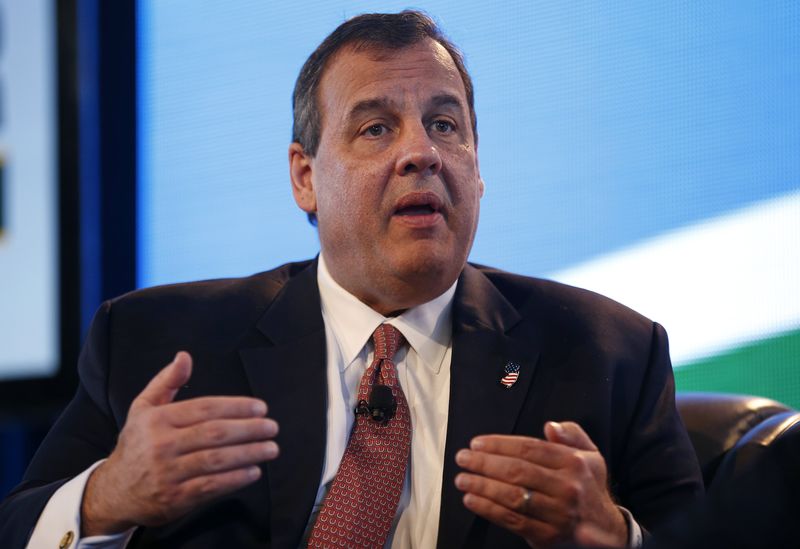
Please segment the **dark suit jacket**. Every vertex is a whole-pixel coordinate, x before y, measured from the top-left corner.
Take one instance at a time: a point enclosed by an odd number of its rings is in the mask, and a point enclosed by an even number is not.
[[[264,465],[264,476],[254,484],[166,526],[138,530],[133,547],[298,547],[321,478],[326,431],[325,335],[316,280],[316,262],[302,262],[246,278],[167,286],[134,292],[104,304],[95,317],[79,362],[80,385],[74,398],[33,459],[24,480],[0,508],[0,537],[8,547],[22,546],[51,494],[63,483],[112,451],[131,401],[179,349],[188,350],[194,357],[194,375],[177,397],[250,394],[263,398],[280,426],[281,457]],[[582,425],[607,459],[613,493],[647,529],[653,527],[669,513],[691,501],[702,489],[698,464],[674,405],[674,386],[663,328],[613,301],[587,291],[480,267],[467,266],[461,275],[454,303],[451,385],[439,532],[439,547],[523,547],[521,540],[466,511],[452,481],[458,471],[453,455],[479,433],[515,433],[540,437],[546,420],[573,420]],[[508,360],[522,365],[518,382],[509,390],[498,383]]]

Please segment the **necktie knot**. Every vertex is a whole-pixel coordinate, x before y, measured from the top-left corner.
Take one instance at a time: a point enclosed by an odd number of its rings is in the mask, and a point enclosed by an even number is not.
[[[375,354],[374,358],[377,360],[392,360],[395,354],[404,341],[404,338],[401,332],[391,324],[382,324],[373,332],[373,339],[375,347]]]

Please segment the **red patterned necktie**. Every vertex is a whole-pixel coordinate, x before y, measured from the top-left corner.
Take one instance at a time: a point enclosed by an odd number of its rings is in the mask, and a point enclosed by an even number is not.
[[[397,377],[397,372],[392,358],[405,339],[393,325],[383,324],[373,333],[375,348],[374,360],[361,379],[358,394],[359,403],[369,402],[373,385],[384,385],[390,388],[397,406],[393,417],[386,422],[376,421],[367,413],[358,413],[341,463],[309,538],[308,547],[359,547],[383,548],[396,513],[404,482],[411,440],[411,424],[408,406]]]

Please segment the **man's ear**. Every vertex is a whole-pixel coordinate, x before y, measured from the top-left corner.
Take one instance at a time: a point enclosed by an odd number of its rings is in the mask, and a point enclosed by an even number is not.
[[[313,184],[311,158],[299,143],[294,142],[289,145],[289,164],[293,195],[298,206],[307,213],[316,213],[317,207],[315,189]]]
[[[482,198],[484,194],[485,190],[485,183],[483,179],[481,177],[479,180],[479,197]]]

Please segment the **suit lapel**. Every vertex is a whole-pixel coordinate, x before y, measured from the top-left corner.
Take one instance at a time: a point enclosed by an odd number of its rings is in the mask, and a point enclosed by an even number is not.
[[[278,421],[281,430],[277,440],[280,447],[280,456],[266,465],[270,491],[271,517],[271,536],[274,547],[298,547],[315,499],[321,476],[325,451],[327,394],[325,358],[326,343],[314,263],[288,281],[258,323],[257,328],[269,341],[261,345],[242,348],[239,352],[254,395],[265,400],[269,408],[269,415]]]
[[[451,366],[451,383],[438,542],[439,547],[462,547],[475,517],[462,503],[462,493],[455,488],[454,479],[460,468],[456,465],[454,456],[459,449],[466,448],[474,436],[493,433],[511,433],[527,396],[536,365],[539,346],[534,337],[513,331],[520,321],[520,314],[479,270],[467,265],[461,277],[454,303],[453,350]],[[508,389],[499,383],[507,362],[514,362],[520,365],[519,379]]]

